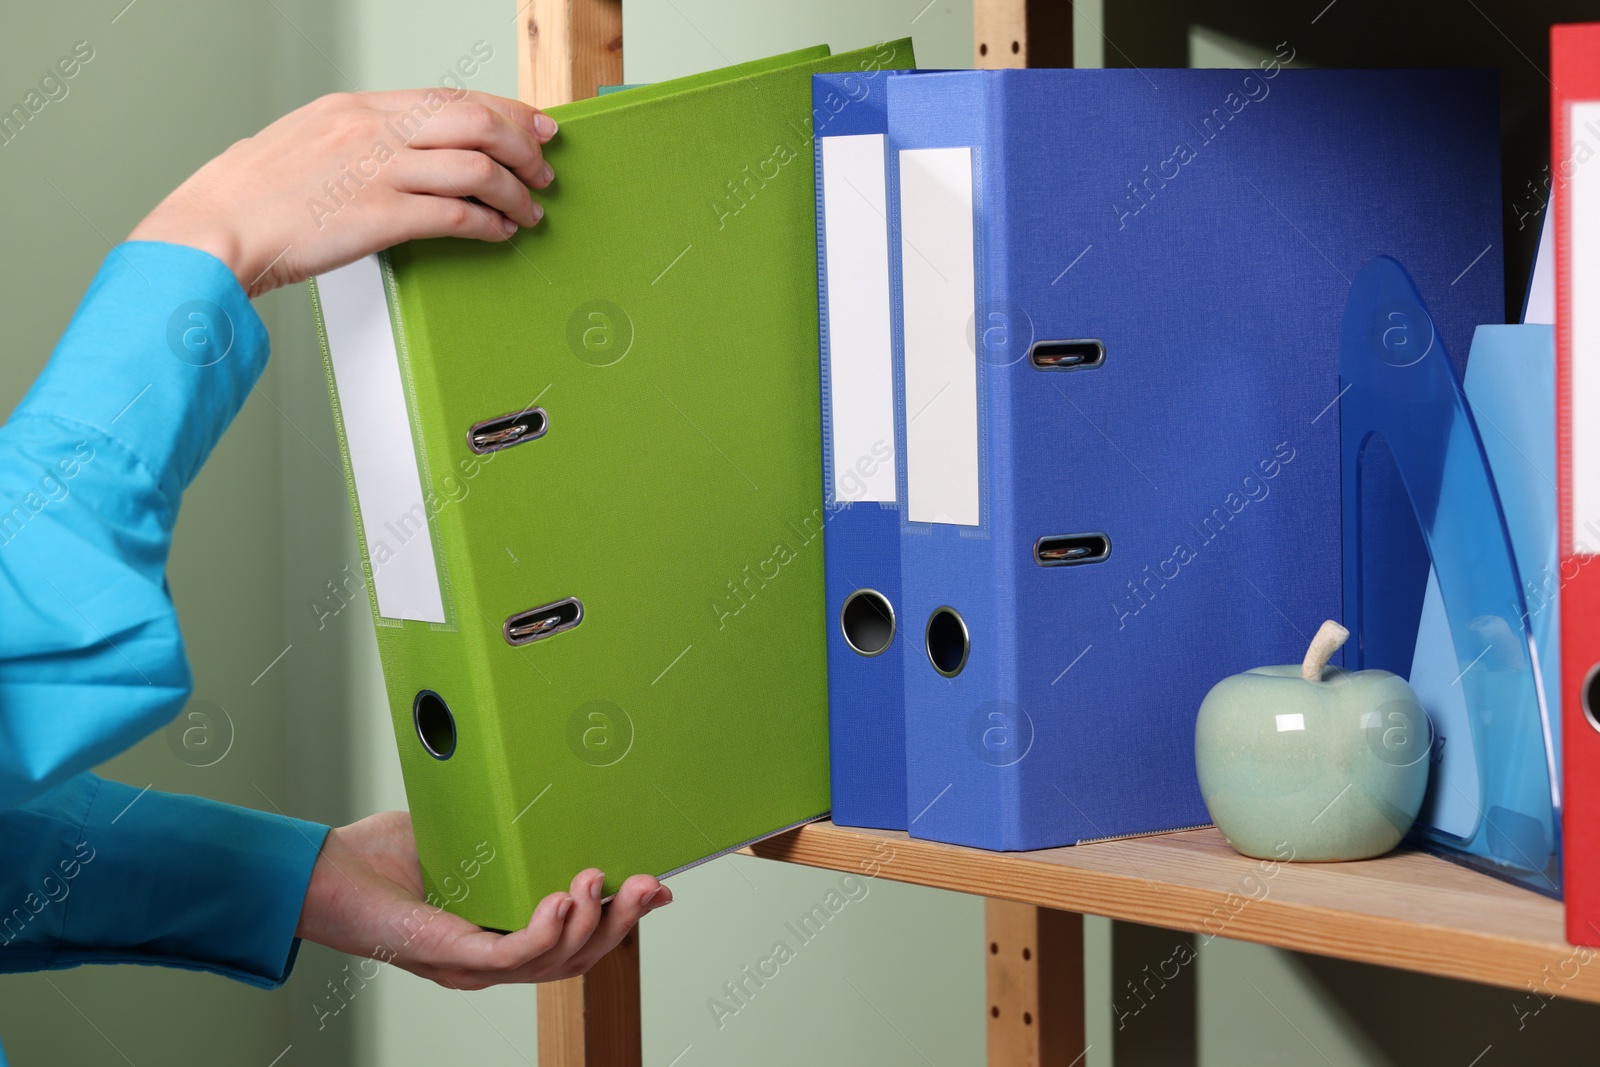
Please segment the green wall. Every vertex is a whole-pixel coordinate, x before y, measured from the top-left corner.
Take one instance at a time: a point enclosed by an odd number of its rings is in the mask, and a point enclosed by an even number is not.
[[[51,102],[0,153],[0,207],[5,243],[0,262],[0,313],[7,356],[0,364],[0,411],[9,412],[42,366],[102,258],[158,200],[207,159],[315,90],[317,75],[302,63],[303,47],[273,6],[196,0],[96,0],[69,4],[10,4],[0,11],[0,100],[17,104],[51,64],[77,41],[89,41],[95,55],[69,83],[66,97]],[[189,493],[179,524],[169,578],[186,633],[196,680],[196,708],[211,712],[219,741],[232,729],[232,746],[214,766],[192,766],[159,733],[102,768],[105,774],[140,786],[199,793],[247,805],[312,813],[295,791],[288,755],[308,726],[287,704],[290,657],[252,684],[284,646],[282,513],[286,503],[279,453],[293,432],[268,402],[253,397]],[[0,978],[0,1033],[15,1064],[267,1063],[294,1041],[293,1021],[306,995],[290,989],[269,993],[198,973],[116,966]],[[300,316],[304,295],[289,292],[259,302],[270,329]],[[315,29],[319,18],[310,2],[277,0],[279,9]],[[281,355],[261,386],[268,397],[276,391],[283,368]]]

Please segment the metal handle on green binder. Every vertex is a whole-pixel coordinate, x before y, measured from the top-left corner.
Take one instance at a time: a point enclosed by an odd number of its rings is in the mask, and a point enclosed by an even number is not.
[[[477,454],[486,454],[542,437],[548,431],[548,416],[544,409],[533,407],[474,424],[468,431],[467,440],[470,449]]]
[[[1346,666],[1410,674],[1430,561],[1437,579],[1466,706],[1466,723],[1446,732],[1437,721],[1430,790],[1450,789],[1449,803],[1471,805],[1468,833],[1452,834],[1419,818],[1412,835],[1428,848],[1550,895],[1559,895],[1559,801],[1552,735],[1524,594],[1498,494],[1463,386],[1413,283],[1397,261],[1379,256],[1365,266],[1352,285],[1343,320],[1340,358],[1345,624],[1357,637],[1345,650]],[[1465,773],[1445,773],[1444,760],[1472,760]],[[1406,514],[1414,516],[1419,535],[1403,527]]]
[[[582,602],[571,597],[513,615],[506,620],[503,626],[503,636],[510,645],[520,645],[543,639],[573,628],[582,622],[584,615]]]

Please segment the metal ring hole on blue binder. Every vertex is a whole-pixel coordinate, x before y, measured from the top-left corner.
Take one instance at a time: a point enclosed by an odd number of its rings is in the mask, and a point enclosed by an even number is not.
[[[475,453],[481,455],[501,450],[542,437],[548,431],[548,416],[544,409],[535,407],[480,422],[470,427],[467,437],[469,448]]]
[[[434,691],[425,689],[418,692],[413,702],[413,718],[417,734],[424,749],[435,759],[446,760],[452,756],[456,746],[456,729],[453,716],[444,700]]]
[[[1039,370],[1070,370],[1085,369],[1102,366],[1105,359],[1105,347],[1102,341],[1094,339],[1078,339],[1076,340],[1037,341],[1030,347],[1029,358],[1032,365]]]
[[[962,671],[967,662],[970,650],[969,634],[963,618],[953,607],[943,606],[931,613],[925,634],[925,641],[928,657],[937,672],[946,677],[955,677]]]
[[[583,606],[577,598],[568,598],[513,615],[506,620],[503,626],[503,634],[507,642],[514,646],[521,645],[546,638],[573,628],[583,620]]]
[[[874,589],[864,588],[854,591],[846,600],[840,612],[840,628],[847,645],[858,654],[865,657],[874,657],[886,651],[892,642],[896,629],[896,619],[893,607],[883,594]]]
[[[1108,536],[1103,533],[1086,533],[1084,534],[1055,535],[1038,538],[1034,546],[1034,558],[1039,565],[1045,567],[1069,566],[1102,562],[1109,557],[1111,546]]]

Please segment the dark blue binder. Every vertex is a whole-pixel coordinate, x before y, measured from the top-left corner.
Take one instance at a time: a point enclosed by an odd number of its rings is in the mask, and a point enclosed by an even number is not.
[[[900,469],[905,498],[901,540],[909,830],[916,836],[995,849],[1032,849],[1209,823],[1193,769],[1193,721],[1206,691],[1223,676],[1266,663],[1297,663],[1321,621],[1341,618],[1339,329],[1352,278],[1372,255],[1389,254],[1413,265],[1451,352],[1465,353],[1474,325],[1502,319],[1497,85],[1492,73],[1471,71],[1299,71],[1270,66],[1249,70],[959,72],[889,80],[890,184],[897,189],[903,322]],[[1396,573],[1395,597],[1420,602],[1428,568],[1423,555]]]
[[[894,423],[889,227],[885,185],[886,83],[897,75],[887,71],[813,75],[825,508],[824,541],[828,619],[828,666],[832,818],[840,825],[901,829],[906,827],[903,634],[899,632],[900,594],[899,518]]]

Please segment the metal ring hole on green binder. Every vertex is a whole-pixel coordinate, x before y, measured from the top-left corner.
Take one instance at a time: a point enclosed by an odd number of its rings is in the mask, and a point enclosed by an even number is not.
[[[969,634],[964,620],[954,608],[944,606],[935,610],[930,617],[925,634],[925,640],[928,657],[935,670],[945,677],[955,677],[961,672],[966,664],[970,650]]]
[[[415,726],[420,742],[428,753],[436,759],[445,760],[452,756],[456,745],[456,729],[453,717],[446,703],[436,692],[429,690],[420,690],[414,699],[413,716]]]
[[[896,617],[892,606],[884,594],[869,588],[855,590],[847,599],[841,609],[840,624],[844,640],[853,651],[865,657],[874,657],[884,652],[892,642],[896,628]]]

